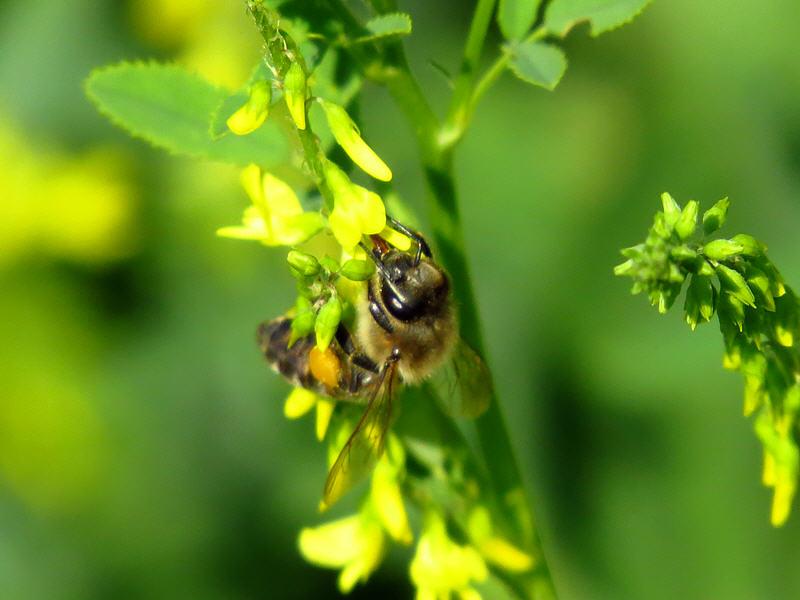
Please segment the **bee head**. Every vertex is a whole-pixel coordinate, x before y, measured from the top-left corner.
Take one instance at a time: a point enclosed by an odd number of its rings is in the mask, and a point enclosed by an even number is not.
[[[401,321],[409,321],[426,316],[436,316],[447,308],[449,289],[449,279],[440,267],[426,258],[419,260],[407,253],[396,250],[391,250],[382,257],[382,267],[377,275],[380,279],[380,289],[381,299],[386,309],[392,316]]]

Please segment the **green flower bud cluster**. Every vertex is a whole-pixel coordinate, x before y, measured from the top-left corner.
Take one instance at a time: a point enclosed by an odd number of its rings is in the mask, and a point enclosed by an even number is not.
[[[311,254],[294,249],[288,252],[287,261],[291,272],[297,281],[298,294],[291,326],[290,345],[300,338],[315,333],[317,347],[321,350],[326,350],[330,344],[341,321],[351,322],[354,318],[354,309],[351,302],[344,299],[341,289],[346,284],[342,282],[342,278],[350,282],[361,282],[370,278],[376,269],[371,261],[353,257],[342,264],[328,256],[319,259]]]
[[[702,235],[698,231],[699,204],[692,200],[681,208],[670,195],[665,193],[662,197],[662,209],[656,215],[645,242],[621,251],[627,260],[615,268],[615,274],[633,278],[633,294],[645,292],[663,314],[672,306],[688,279],[684,305],[685,321],[693,329],[717,316],[725,347],[723,367],[740,372],[744,379],[744,415],[749,416],[757,412],[755,428],[764,450],[764,483],[774,489],[771,519],[774,526],[781,526],[788,518],[800,471],[800,451],[795,440],[795,431],[800,403],[800,352],[797,344],[800,333],[800,302],[766,254],[766,247],[750,235],[741,234],[728,238],[706,239],[724,225],[729,205],[728,198],[721,199],[702,215]]]

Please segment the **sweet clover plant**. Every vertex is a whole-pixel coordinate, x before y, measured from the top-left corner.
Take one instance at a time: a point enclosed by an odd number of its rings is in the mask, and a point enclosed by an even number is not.
[[[437,114],[410,68],[402,41],[413,33],[412,19],[391,0],[247,0],[243,3],[263,41],[263,56],[239,90],[225,90],[176,65],[151,62],[124,63],[98,69],[87,79],[86,92],[102,113],[131,134],[170,152],[242,166],[241,183],[250,202],[239,223],[220,227],[218,235],[284,248],[298,296],[289,311],[292,341],[314,334],[317,352],[325,352],[340,323],[354,324],[354,308],[374,270],[359,243],[376,234],[403,251],[411,247],[411,239],[387,226],[387,202],[394,213],[411,214],[392,187],[393,171],[358,128],[364,83],[385,87],[404,116],[416,142],[437,258],[449,273],[459,309],[460,336],[480,354],[485,354],[480,321],[469,272],[453,167],[454,155],[482,99],[505,72],[546,91],[556,88],[568,65],[560,43],[578,23],[588,23],[593,37],[632,21],[649,0],[477,0],[460,63],[449,79],[453,92],[444,115]],[[404,393],[403,415],[395,422],[355,512],[300,531],[299,552],[312,563],[339,571],[338,588],[346,594],[378,569],[390,543],[408,547],[409,575],[420,599],[493,597],[499,589],[519,598],[554,599],[554,587],[489,372],[479,384],[491,397],[488,410],[472,422],[458,424],[443,408],[442,392],[430,384]],[[751,238],[698,248],[675,238],[691,230],[690,218],[671,205],[646,245],[630,251],[631,260],[617,271],[630,273],[666,310],[693,264],[687,315],[693,324],[710,319],[714,309],[725,315],[729,361],[752,379],[750,410],[760,409],[769,423],[762,428],[777,496],[790,497],[786,482],[792,468],[782,429],[768,426],[780,415],[791,420],[786,357],[775,349],[789,341],[789,322],[769,318],[793,299]],[[314,410],[317,436],[335,460],[360,412],[299,387],[284,402],[285,417],[294,420]],[[487,49],[486,39],[494,22],[503,36],[499,47]],[[710,282],[715,273],[724,284],[719,292]]]

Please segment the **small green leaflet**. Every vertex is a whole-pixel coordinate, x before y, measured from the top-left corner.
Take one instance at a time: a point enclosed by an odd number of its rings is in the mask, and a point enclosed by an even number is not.
[[[506,50],[511,55],[510,67],[513,73],[523,81],[540,86],[552,91],[557,86],[567,67],[567,61],[563,52],[555,46],[540,42],[528,42],[521,44],[510,45]]]
[[[531,28],[536,19],[537,10],[542,0],[500,0],[497,16],[498,24],[503,35],[508,40],[520,40]]]
[[[177,66],[154,63],[122,63],[93,71],[85,83],[86,93],[102,114],[134,136],[174,153],[207,158],[212,160],[243,165],[251,163],[268,166],[281,162],[287,154],[287,144],[276,126],[268,121],[262,128],[247,136],[227,135],[215,140],[210,134],[210,124],[219,107],[229,95],[227,91]]]
[[[652,0],[553,0],[548,6],[545,14],[544,25],[551,33],[564,37],[578,23],[584,21],[591,21],[591,35],[596,36],[621,26],[631,21],[642,12]]]
[[[372,41],[378,39],[391,36],[403,36],[411,34],[412,30],[412,23],[411,18],[408,14],[402,13],[391,13],[378,16],[368,21],[365,26],[370,33],[367,35],[358,39],[358,42]]]

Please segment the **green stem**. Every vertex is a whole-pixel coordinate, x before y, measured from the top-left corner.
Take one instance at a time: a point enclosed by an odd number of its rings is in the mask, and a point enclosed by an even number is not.
[[[446,121],[446,128],[449,137],[455,142],[460,138],[467,124],[465,110],[472,90],[482,56],[484,43],[494,11],[496,0],[478,0],[471,23],[465,47],[462,63],[454,84],[454,89]]]
[[[454,293],[458,301],[461,337],[482,356],[486,356],[480,320],[469,270],[453,168],[453,146],[442,142],[442,133],[437,120],[403,57],[400,53],[385,73],[391,73],[383,81],[411,125],[418,145],[425,178],[429,192],[429,211],[440,260],[451,275]],[[492,403],[486,412],[474,422],[481,453],[487,468],[500,514],[510,515],[511,527],[521,545],[538,558],[537,567],[522,585],[530,598],[555,598],[553,586],[538,536],[533,526],[534,520],[498,400],[493,391]],[[482,46],[482,38],[477,40],[477,31],[487,32],[486,15],[477,11],[490,11],[494,3],[481,1],[477,10],[467,47],[470,57],[464,65],[478,64],[476,54]],[[473,94],[471,86],[461,100],[451,106],[468,106]]]

